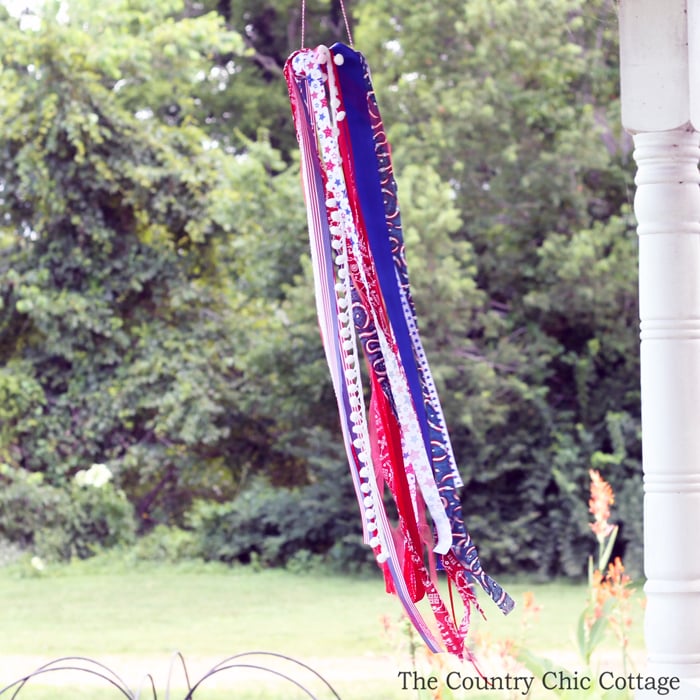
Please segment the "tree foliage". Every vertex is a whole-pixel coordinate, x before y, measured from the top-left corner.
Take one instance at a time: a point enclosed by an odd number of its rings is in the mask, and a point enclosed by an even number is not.
[[[588,465],[600,459],[617,468],[607,476],[619,491],[629,484],[640,490],[639,415],[636,279],[636,239],[630,208],[631,165],[628,144],[619,127],[617,88],[617,26],[613,2],[542,1],[388,2],[378,0],[360,5],[358,39],[369,57],[400,173],[427,164],[450,189],[461,224],[447,231],[451,245],[468,246],[469,256],[449,274],[475,290],[437,305],[432,302],[430,285],[417,284],[415,293],[429,329],[425,345],[441,376],[451,430],[466,478],[465,509],[484,557],[520,570],[579,573],[588,543],[585,509]],[[437,221],[446,208],[437,200],[424,221]],[[638,567],[639,539],[630,533],[630,553]],[[414,261],[418,281],[425,255],[418,244]],[[417,201],[410,194],[404,205],[409,217]]]
[[[296,148],[281,70],[286,56],[301,44],[299,4],[292,0],[109,2],[72,1],[63,15],[55,5],[36,31],[20,30],[17,19],[0,17],[0,214],[0,460],[59,485],[79,469],[96,462],[108,462],[143,522],[191,523],[192,507],[237,528],[267,507],[279,511],[345,476],[333,398],[315,320]],[[491,570],[581,574],[591,543],[585,523],[588,468],[601,468],[618,493],[628,567],[639,566],[641,508],[635,233],[630,207],[631,167],[629,144],[618,123],[617,21],[611,0],[412,0],[361,0],[349,4],[357,48],[367,55],[393,151],[411,276],[423,336],[465,482],[464,505],[470,527]],[[306,44],[345,39],[340,3],[307,2]],[[331,520],[346,523],[353,499],[326,498],[327,512],[315,513],[312,523],[284,522],[299,541]],[[211,505],[237,496],[252,472],[262,472],[275,485],[303,484],[293,495],[258,488],[232,505]],[[275,540],[288,559],[289,542]]]
[[[4,395],[2,459],[25,470],[42,472],[53,484],[92,462],[109,461],[143,519],[179,518],[197,493],[221,496],[235,492],[242,473],[267,453],[265,422],[246,410],[238,347],[241,338],[225,260],[237,257],[229,235],[236,226],[245,230],[256,212],[234,212],[250,217],[246,222],[229,219],[219,201],[237,198],[231,186],[238,161],[220,149],[187,113],[187,99],[178,98],[179,111],[171,109],[170,90],[186,97],[197,88],[199,65],[209,65],[211,51],[243,50],[243,44],[215,14],[183,19],[183,3],[167,2],[142,7],[117,1],[103,4],[86,22],[80,12],[90,8],[72,4],[70,22],[46,16],[38,32],[21,31],[11,19],[3,32],[0,83],[4,106],[0,120],[3,229],[0,259],[0,360],[5,364],[0,391]],[[91,40],[98,27],[114,39],[98,45]]]

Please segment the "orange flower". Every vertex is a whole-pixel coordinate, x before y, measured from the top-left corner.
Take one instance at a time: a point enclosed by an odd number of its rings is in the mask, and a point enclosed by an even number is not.
[[[594,516],[594,522],[590,526],[595,535],[600,539],[607,537],[612,533],[614,526],[609,522],[610,514],[610,506],[614,504],[614,493],[611,487],[601,476],[597,470],[589,470],[589,475],[591,480],[589,506],[590,513]]]
[[[629,577],[624,572],[624,566],[620,557],[618,556],[608,566],[607,578],[611,583],[619,585],[624,585],[629,581]]]
[[[631,594],[631,590],[628,585],[631,580],[629,576],[624,573],[624,567],[621,559],[618,555],[609,565],[606,580],[611,590],[613,596],[623,599],[629,598]]]
[[[393,630],[393,624],[391,618],[386,614],[381,616],[381,622],[385,633],[387,634]]]
[[[507,658],[515,656],[515,642],[511,639],[505,639],[500,641],[499,646],[500,650],[499,651],[501,658]]]
[[[617,598],[621,603],[630,598],[632,592],[628,585],[631,580],[629,576],[624,573],[624,567],[620,557],[616,557],[614,561],[609,564],[607,572],[605,576],[597,569],[593,572],[591,584],[594,602],[593,619],[589,620],[589,624],[601,617],[604,605],[609,598]]]
[[[530,613],[534,616],[537,616],[541,610],[541,606],[538,606],[535,601],[534,593],[530,591],[525,591],[523,594],[523,606],[524,612]]]

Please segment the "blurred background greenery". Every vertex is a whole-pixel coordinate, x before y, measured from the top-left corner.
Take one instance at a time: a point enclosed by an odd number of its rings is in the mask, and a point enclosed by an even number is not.
[[[364,546],[316,322],[297,150],[281,67],[300,41],[299,0],[73,0],[47,3],[20,17],[0,8],[0,455],[0,562],[31,554],[47,561],[89,556],[116,545],[132,544],[161,557],[357,571],[371,564]],[[358,0],[347,2],[356,45],[368,58],[393,152],[413,289],[422,333],[465,484],[463,502],[467,522],[489,572],[582,578],[595,544],[587,524],[588,469],[598,468],[618,494],[613,520],[622,525],[616,546],[631,573],[641,570],[641,483],[635,230],[631,209],[631,142],[619,125],[617,24],[614,0]],[[307,45],[346,38],[338,1],[307,0]],[[113,477],[99,486],[76,482],[76,473],[104,463]]]

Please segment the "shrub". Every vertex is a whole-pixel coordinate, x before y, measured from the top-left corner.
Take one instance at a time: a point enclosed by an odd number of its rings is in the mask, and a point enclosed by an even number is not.
[[[65,488],[59,488],[46,483],[41,475],[0,464],[0,537],[26,550],[33,550],[43,558],[66,560],[74,557],[87,558],[100,549],[133,542],[135,535],[135,521],[132,508],[122,491],[109,482],[108,469],[102,465],[94,465],[88,470],[79,472]]]
[[[155,561],[176,562],[189,559],[195,559],[199,557],[199,543],[194,532],[175,527],[170,527],[160,524],[147,534],[139,537],[131,552],[137,560],[148,561]]]
[[[319,481],[292,489],[274,488],[262,479],[255,481],[233,501],[226,503],[203,501],[197,502],[190,513],[189,522],[197,537],[201,554],[206,559],[226,562],[257,563],[267,566],[290,566],[298,568],[301,563],[313,561],[316,567],[321,556],[325,563],[338,570],[360,569],[372,561],[371,550],[361,545],[361,527],[349,478],[340,481],[331,477],[332,470],[321,471]]]
[[[21,548],[17,544],[10,542],[4,538],[0,538],[0,568],[10,565],[21,559],[23,552]]]
[[[122,544],[131,544],[135,538],[136,525],[132,507],[123,492],[110,483],[94,484],[89,482],[81,484],[77,477],[69,488],[71,506],[64,524],[65,543],[61,558],[69,558],[73,556],[84,558],[91,556],[100,548],[109,548]]]
[[[0,464],[0,536],[9,542],[24,549],[28,549],[33,546],[36,533],[46,529],[53,529],[61,526],[65,514],[70,507],[70,500],[67,493],[45,483],[41,474],[33,473],[20,469],[14,469],[5,464]]]

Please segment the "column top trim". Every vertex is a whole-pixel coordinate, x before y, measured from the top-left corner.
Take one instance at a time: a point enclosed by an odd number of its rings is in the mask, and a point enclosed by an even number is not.
[[[700,68],[695,65],[700,57],[700,19],[697,4],[685,0],[620,0],[619,11],[620,33],[620,67],[622,124],[631,133],[661,131],[680,128],[687,123],[700,125],[700,90],[698,83]]]

